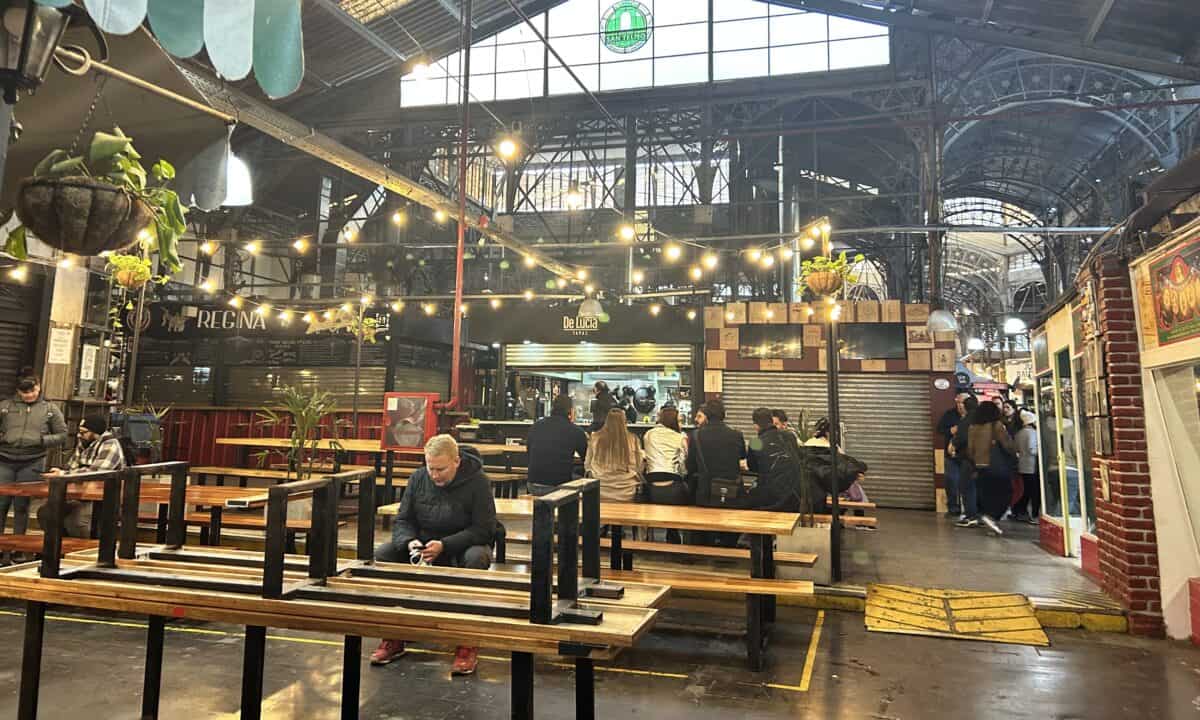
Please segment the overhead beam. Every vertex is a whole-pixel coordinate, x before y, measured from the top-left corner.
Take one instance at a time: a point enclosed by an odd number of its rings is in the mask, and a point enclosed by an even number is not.
[[[1100,0],[1100,3],[1092,17],[1086,30],[1083,41],[1084,46],[1090,46],[1094,44],[1096,37],[1106,21],[1113,7],[1115,0]]]
[[[357,34],[370,44],[390,57],[393,61],[402,62],[407,61],[407,56],[402,53],[343,9],[335,0],[314,0],[316,4],[325,10],[337,20]]]
[[[180,65],[179,69],[192,85],[216,108],[232,116],[240,123],[253,128],[292,147],[371,182],[413,202],[436,211],[441,210],[449,217],[458,217],[458,202],[434,191],[303,123],[238,90],[207,72]],[[466,225],[492,242],[522,255],[531,257],[537,265],[564,279],[575,279],[576,269],[547,256],[538,250],[491,226],[480,222],[483,215],[468,215]]]
[[[1188,65],[1152,59],[1086,46],[1079,42],[1078,37],[1048,30],[1039,30],[1037,35],[1020,35],[971,24],[959,23],[905,13],[881,11],[846,0],[770,0],[775,4],[914,31],[941,34],[968,40],[1089,62],[1096,64],[1150,73],[1172,78],[1200,81],[1200,66]]]

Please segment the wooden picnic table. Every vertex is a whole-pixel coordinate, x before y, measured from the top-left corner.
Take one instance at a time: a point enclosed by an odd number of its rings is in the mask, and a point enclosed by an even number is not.
[[[649,527],[746,534],[750,540],[750,570],[752,578],[770,580],[776,577],[774,554],[774,537],[791,535],[801,524],[801,514],[748,510],[604,501],[600,503],[600,523],[610,527],[610,568],[614,571],[632,571],[632,554],[623,552],[621,541],[624,527]],[[764,667],[764,650],[776,612],[776,595],[747,593],[747,656],[751,668],[757,671]],[[495,502],[497,518],[530,519],[533,513],[533,500],[525,498],[509,499],[497,498]],[[380,515],[395,514],[399,508],[393,505],[379,508]]]

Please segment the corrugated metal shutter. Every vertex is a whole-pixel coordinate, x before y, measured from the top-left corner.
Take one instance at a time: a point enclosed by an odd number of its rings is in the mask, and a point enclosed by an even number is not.
[[[279,367],[230,367],[228,374],[228,405],[240,407],[255,407],[276,403],[284,387],[291,386],[309,390],[319,389],[332,393],[338,406],[346,408],[352,406],[354,394],[354,367],[283,368]],[[396,368],[395,390],[399,392],[437,392],[442,399],[446,398],[449,386],[449,373],[444,369]],[[360,408],[373,409],[382,407],[386,369],[379,367],[363,367],[360,374],[359,399]]]
[[[673,365],[677,367],[692,365],[691,345],[662,345],[650,343],[628,344],[579,344],[531,344],[509,345],[506,351],[506,362],[509,367],[577,368],[593,368],[616,369],[627,367],[640,368]]]
[[[14,391],[16,383],[16,377],[21,367],[27,364],[27,357],[30,353],[30,326],[16,323],[0,322],[0,397],[7,397]]]
[[[871,500],[884,507],[931,509],[935,507],[933,456],[930,438],[930,416],[927,377],[917,375],[856,375],[841,375],[839,381],[840,412],[845,430],[844,445],[846,452],[866,463],[870,467],[866,491]],[[725,372],[723,380],[723,396],[727,411],[727,422],[750,436],[755,432],[750,416],[756,407],[782,408],[792,416],[803,407],[814,419],[827,413],[826,375],[819,373],[749,373]]]

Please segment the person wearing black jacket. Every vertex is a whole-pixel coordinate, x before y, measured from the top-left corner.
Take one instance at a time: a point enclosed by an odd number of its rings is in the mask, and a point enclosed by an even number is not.
[[[787,512],[798,512],[800,508],[800,459],[794,434],[789,430],[781,430],[774,425],[771,408],[759,407],[753,413],[752,418],[758,432],[757,437],[751,440],[748,456],[748,468],[759,475],[755,486],[740,503],[741,508]]]
[[[846,491],[860,476],[868,472],[868,466],[859,460],[839,450],[837,457],[837,470],[835,482],[832,451],[829,438],[830,422],[825,418],[819,418],[814,425],[814,436],[804,443],[804,460],[809,479],[813,486],[815,512],[830,513],[830,507],[826,499],[836,493],[840,494]]]
[[[967,411],[964,404],[970,393],[966,392],[958,392],[955,397],[955,407],[947,410],[942,416],[938,424],[937,431],[943,436],[945,443],[945,467],[944,480],[947,505],[946,516],[958,516],[962,513],[961,494],[961,463],[960,459],[950,454],[950,448],[959,424],[966,415]]]
[[[588,429],[589,433],[598,431],[604,425],[609,411],[618,406],[616,399],[604,381],[598,381],[593,385],[594,397],[590,404],[590,409],[592,421]]]
[[[581,462],[585,459],[588,443],[587,434],[574,423],[574,413],[572,399],[566,395],[559,395],[554,399],[550,415],[534,423],[530,429],[526,440],[528,463],[528,481],[531,494],[543,495],[554,490],[557,486],[574,479],[574,459],[577,455]]]
[[[741,469],[740,461],[746,457],[746,446],[743,434],[725,423],[725,408],[722,402],[715,400],[704,404],[701,409],[703,419],[697,414],[697,420],[702,423],[694,432],[689,444],[686,462],[692,493],[698,505],[706,506],[712,504],[711,479],[718,478],[735,480],[740,477]],[[703,462],[699,459],[702,452]]]
[[[496,510],[490,482],[483,472],[482,458],[474,448],[459,445],[450,435],[436,435],[425,444],[425,466],[415,470],[410,478],[393,526],[391,541],[375,549],[375,559],[379,561],[423,564],[487,570],[491,563],[491,548],[497,527]],[[404,640],[384,639],[371,656],[372,665],[384,665],[404,655],[406,651]],[[477,648],[459,646],[452,669],[454,675],[474,674],[478,656]]]

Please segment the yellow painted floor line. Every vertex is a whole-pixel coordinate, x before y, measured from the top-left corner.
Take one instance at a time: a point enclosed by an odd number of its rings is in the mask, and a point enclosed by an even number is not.
[[[143,630],[149,626],[145,623],[46,614],[46,621],[52,621],[118,627]],[[687,680],[689,676],[685,674],[595,665],[594,670],[603,673],[622,674],[669,679]],[[336,647],[343,648],[343,642],[316,638],[274,635],[268,635],[266,639],[285,642]],[[167,632],[186,633],[226,637],[240,637],[242,634],[219,630],[174,626],[169,624],[164,627]],[[407,651],[413,654],[436,656],[453,656],[451,652],[409,647]],[[480,654],[479,659],[500,663],[511,663],[511,657]],[[562,669],[574,670],[574,665],[569,663],[545,662],[544,665]],[[25,613],[0,609],[0,615],[19,617],[24,617]]]
[[[800,692],[807,692],[809,689],[817,651],[824,619],[824,611],[819,611],[816,620],[812,633],[800,684]]]

